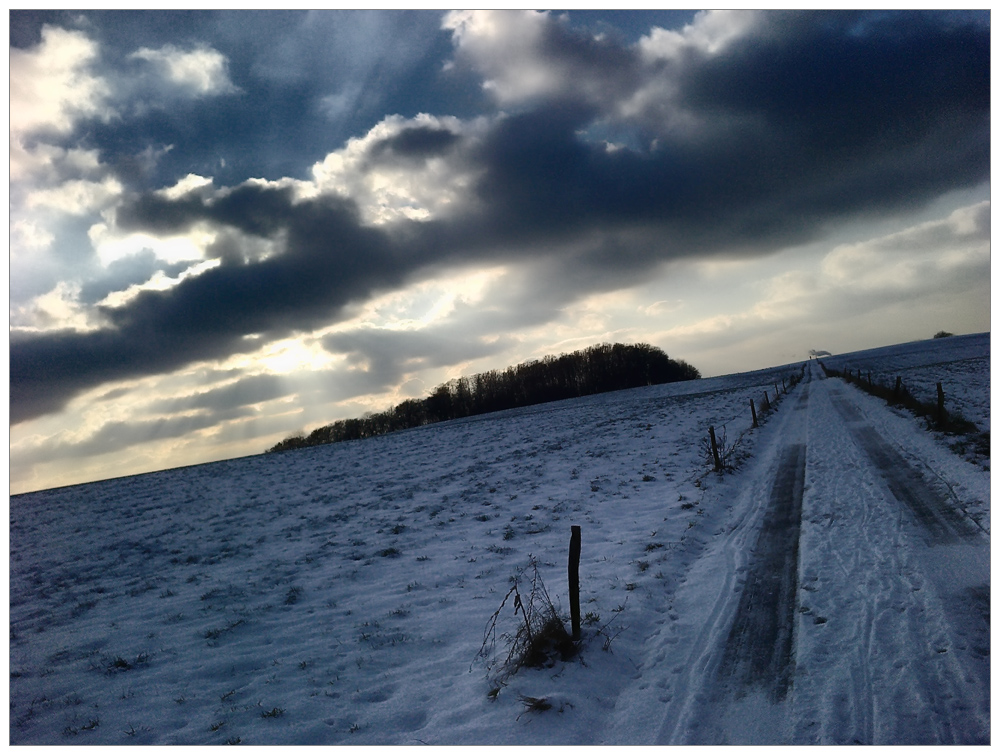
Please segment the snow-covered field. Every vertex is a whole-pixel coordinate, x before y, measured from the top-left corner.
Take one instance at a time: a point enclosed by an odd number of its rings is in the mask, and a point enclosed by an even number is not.
[[[896,743],[989,742],[989,635],[981,626],[989,601],[989,472],[956,457],[920,424],[809,366],[760,429],[750,432],[750,398],[758,405],[803,365],[608,394],[435,425],[377,438],[14,496],[10,516],[10,740],[12,744],[657,744],[709,742]],[[581,601],[585,617],[581,654],[539,669],[522,668],[497,691],[479,654],[487,626],[517,575],[533,558],[560,613],[568,614],[566,566],[571,524],[582,526]],[[792,606],[778,607],[778,633],[789,650],[771,662],[781,687],[753,669],[759,630],[738,630],[742,595],[760,577],[784,474],[800,511],[793,527],[798,555],[790,564]],[[733,473],[715,474],[705,445],[710,424],[733,445],[744,463]],[[982,407],[988,422],[989,336],[968,338],[960,359],[984,369]],[[953,373],[954,351],[904,364],[931,381]],[[877,465],[888,453],[926,482],[913,493]],[[955,348],[958,338],[895,347],[898,361],[914,350]],[[515,631],[518,620],[509,601],[500,615],[501,631]],[[912,493],[932,509],[899,502]]]
[[[905,386],[921,401],[933,403],[937,400],[936,384],[941,381],[946,400],[946,407],[959,413],[985,433],[990,430],[990,333],[963,335],[855,352],[823,359],[824,363],[839,370],[846,368],[854,371],[861,369],[864,376],[871,371],[873,381],[880,381],[887,385],[893,385],[897,376],[901,377]]]

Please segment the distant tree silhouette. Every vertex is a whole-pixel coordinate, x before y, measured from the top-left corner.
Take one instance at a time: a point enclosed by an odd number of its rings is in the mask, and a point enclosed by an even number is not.
[[[340,420],[312,431],[308,436],[297,435],[284,440],[267,450],[273,452],[370,437],[441,421],[617,390],[701,378],[698,370],[685,362],[671,359],[661,350],[648,344],[601,344],[568,354],[526,362],[500,371],[495,370],[455,379],[439,386],[425,399],[409,399],[385,412],[366,414],[363,418]]]
[[[943,330],[937,333],[932,337],[936,339],[954,336],[954,334]]]

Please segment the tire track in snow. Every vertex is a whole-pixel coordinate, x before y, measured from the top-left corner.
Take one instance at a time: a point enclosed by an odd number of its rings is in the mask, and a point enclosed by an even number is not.
[[[976,525],[951,506],[944,495],[931,487],[924,479],[922,475],[871,426],[865,422],[860,413],[839,391],[831,394],[834,405],[841,414],[855,441],[868,456],[881,474],[893,496],[907,507],[916,522],[927,531],[933,544],[953,544],[976,536],[978,532]]]
[[[773,703],[784,700],[792,683],[794,636],[798,583],[798,556],[806,462],[806,444],[793,444],[783,450],[770,496],[770,504],[762,525],[731,630],[728,637],[719,671],[720,676],[734,679],[745,687],[762,686]],[[737,697],[743,696],[738,688]]]

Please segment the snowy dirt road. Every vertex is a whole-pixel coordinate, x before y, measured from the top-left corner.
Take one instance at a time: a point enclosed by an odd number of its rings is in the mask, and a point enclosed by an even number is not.
[[[688,659],[671,656],[673,683],[667,695],[659,743],[989,743],[989,533],[962,510],[961,501],[934,471],[934,464],[905,446],[911,435],[893,436],[894,415],[837,380],[825,379],[818,367],[808,372],[791,411],[782,412],[772,443],[762,450],[733,510],[726,534],[692,567],[691,590],[678,589],[673,608],[687,619],[672,641],[675,648],[691,647]]]

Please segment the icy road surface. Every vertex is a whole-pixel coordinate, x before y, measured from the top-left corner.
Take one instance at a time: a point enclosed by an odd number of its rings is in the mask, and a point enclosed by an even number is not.
[[[823,373],[812,363],[759,429],[750,430],[749,399],[758,405],[802,365],[616,393],[437,425],[384,437],[15,496],[10,511],[10,740],[12,744],[380,744],[989,743],[990,472],[957,457],[913,418]],[[519,671],[497,690],[479,656],[485,627],[510,587],[510,577],[535,558],[557,608],[567,611],[566,557],[571,525],[581,525],[582,651],[576,659]],[[704,446],[711,424],[729,449],[738,437],[743,464],[734,473],[714,473]],[[988,334],[933,348],[988,351]],[[515,631],[518,619],[507,607],[499,631]]]

